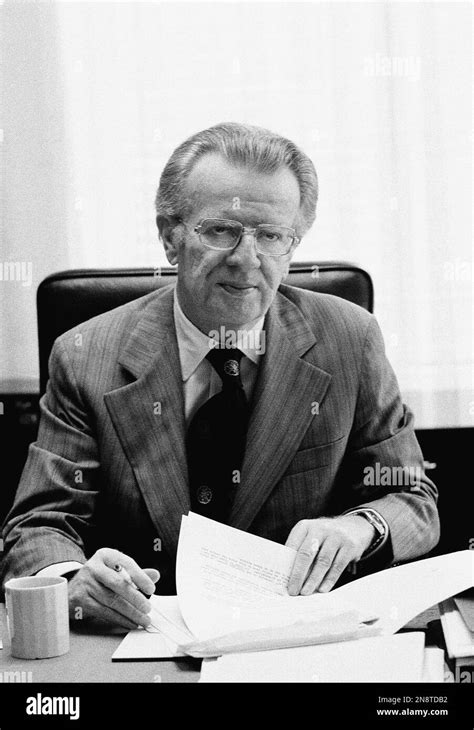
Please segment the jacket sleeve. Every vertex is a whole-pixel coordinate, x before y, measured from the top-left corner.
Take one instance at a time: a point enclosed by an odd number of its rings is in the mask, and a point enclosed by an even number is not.
[[[37,441],[31,444],[14,503],[3,526],[4,553],[1,563],[1,584],[13,577],[33,574],[47,565],[64,561],[85,562],[84,547],[92,522],[97,495],[97,484],[99,469],[98,448],[92,425],[93,421],[79,394],[67,348],[59,338],[54,344],[49,363],[50,378],[46,392],[40,402],[40,421]]]
[[[439,541],[439,518],[437,508],[437,488],[425,474],[422,453],[415,435],[413,413],[402,402],[398,384],[391,366],[386,357],[382,334],[376,319],[372,317],[367,330],[359,377],[359,389],[355,417],[346,453],[343,474],[349,481],[349,491],[346,482],[344,492],[349,495],[347,507],[366,507],[374,509],[385,518],[390,530],[390,539],[384,554],[392,553],[390,563],[416,558],[430,551]]]

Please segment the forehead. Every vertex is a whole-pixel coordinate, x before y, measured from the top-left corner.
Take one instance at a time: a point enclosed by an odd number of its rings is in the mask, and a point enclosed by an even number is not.
[[[193,214],[199,217],[206,215],[232,217],[230,218],[253,217],[273,222],[294,220],[299,210],[300,196],[298,183],[295,175],[291,170],[283,166],[274,173],[262,173],[247,167],[234,165],[218,154],[207,154],[197,161],[186,182],[186,191],[191,201]]]

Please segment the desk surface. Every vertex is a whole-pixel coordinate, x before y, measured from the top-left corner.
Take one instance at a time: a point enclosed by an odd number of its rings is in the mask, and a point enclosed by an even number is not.
[[[31,672],[31,681],[40,683],[57,682],[182,682],[198,682],[201,662],[191,658],[187,659],[126,662],[111,662],[112,655],[123,639],[124,635],[105,635],[94,632],[82,632],[70,631],[70,651],[62,656],[38,660],[28,660],[12,657],[10,653],[10,641],[6,624],[5,604],[0,604],[0,634],[4,647],[0,651],[0,672],[6,671]]]
[[[71,632],[69,653],[59,657],[40,660],[28,660],[13,658],[10,653],[10,642],[7,629],[4,603],[0,605],[0,634],[4,647],[0,651],[0,672],[6,671],[31,672],[31,681],[41,683],[64,682],[128,682],[161,683],[197,682],[200,674],[200,660],[191,659],[121,662],[111,662],[111,656],[122,640],[124,635],[106,635],[89,632]],[[435,607],[423,613],[407,625],[404,629],[417,630],[426,630],[429,623],[439,618],[439,610]]]

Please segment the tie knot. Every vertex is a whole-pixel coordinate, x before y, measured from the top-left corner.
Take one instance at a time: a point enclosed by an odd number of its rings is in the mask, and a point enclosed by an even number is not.
[[[240,375],[240,362],[244,354],[238,348],[213,348],[206,356],[222,380],[224,384],[242,386]]]

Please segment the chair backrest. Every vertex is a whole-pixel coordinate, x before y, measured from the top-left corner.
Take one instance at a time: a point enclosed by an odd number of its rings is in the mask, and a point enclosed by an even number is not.
[[[60,272],[49,276],[40,283],[37,294],[37,303],[40,367],[40,393],[44,392],[48,376],[48,360],[54,340],[63,333],[82,322],[174,282],[176,278],[176,270],[172,268],[149,269],[85,269]],[[319,263],[292,263],[285,283],[305,289],[336,295],[355,303],[371,312],[373,311],[373,287],[370,275],[361,268],[346,262],[323,262]]]

